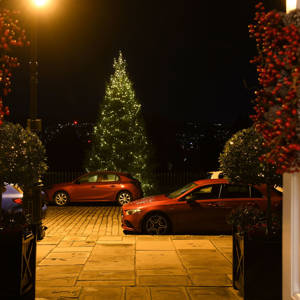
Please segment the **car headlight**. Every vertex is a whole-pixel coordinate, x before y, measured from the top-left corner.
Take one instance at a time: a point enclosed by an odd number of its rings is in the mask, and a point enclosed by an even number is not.
[[[136,209],[126,210],[125,213],[127,215],[131,215],[135,214],[142,211],[141,210],[139,207],[138,209]]]

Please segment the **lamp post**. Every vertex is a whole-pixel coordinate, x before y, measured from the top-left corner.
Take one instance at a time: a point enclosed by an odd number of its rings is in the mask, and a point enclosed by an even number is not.
[[[29,66],[30,68],[30,101],[29,118],[27,121],[27,128],[34,132],[40,132],[42,125],[41,119],[37,118],[38,89],[38,61],[37,40],[38,18],[38,10],[47,4],[48,0],[31,0],[35,10],[33,14],[31,26],[31,46]]]

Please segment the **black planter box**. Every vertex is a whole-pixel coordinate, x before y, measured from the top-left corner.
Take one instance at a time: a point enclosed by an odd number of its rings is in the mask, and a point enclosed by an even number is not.
[[[1,263],[0,274],[0,299],[17,299],[21,297],[24,299],[34,299],[35,290],[36,246],[36,241],[33,233],[24,234],[23,231],[17,230],[6,230],[1,232],[0,233],[0,259]]]
[[[233,287],[239,290],[240,295],[244,297],[244,300],[282,300],[282,244],[281,240],[272,241],[266,240],[254,240],[248,239],[246,235],[241,235],[237,233],[233,233]]]

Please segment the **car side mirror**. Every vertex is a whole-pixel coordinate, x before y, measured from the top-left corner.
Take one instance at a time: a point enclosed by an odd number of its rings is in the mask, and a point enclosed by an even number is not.
[[[194,203],[196,199],[196,197],[192,195],[188,195],[185,197],[185,201],[190,204]]]

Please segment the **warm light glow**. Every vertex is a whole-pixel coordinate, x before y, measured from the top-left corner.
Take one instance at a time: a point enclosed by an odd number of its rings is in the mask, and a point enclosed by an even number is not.
[[[40,7],[45,5],[48,1],[46,0],[33,0],[33,1],[35,5]]]
[[[299,1],[295,0],[286,0],[286,12],[288,13],[292,10],[296,9],[297,7],[297,2]]]

